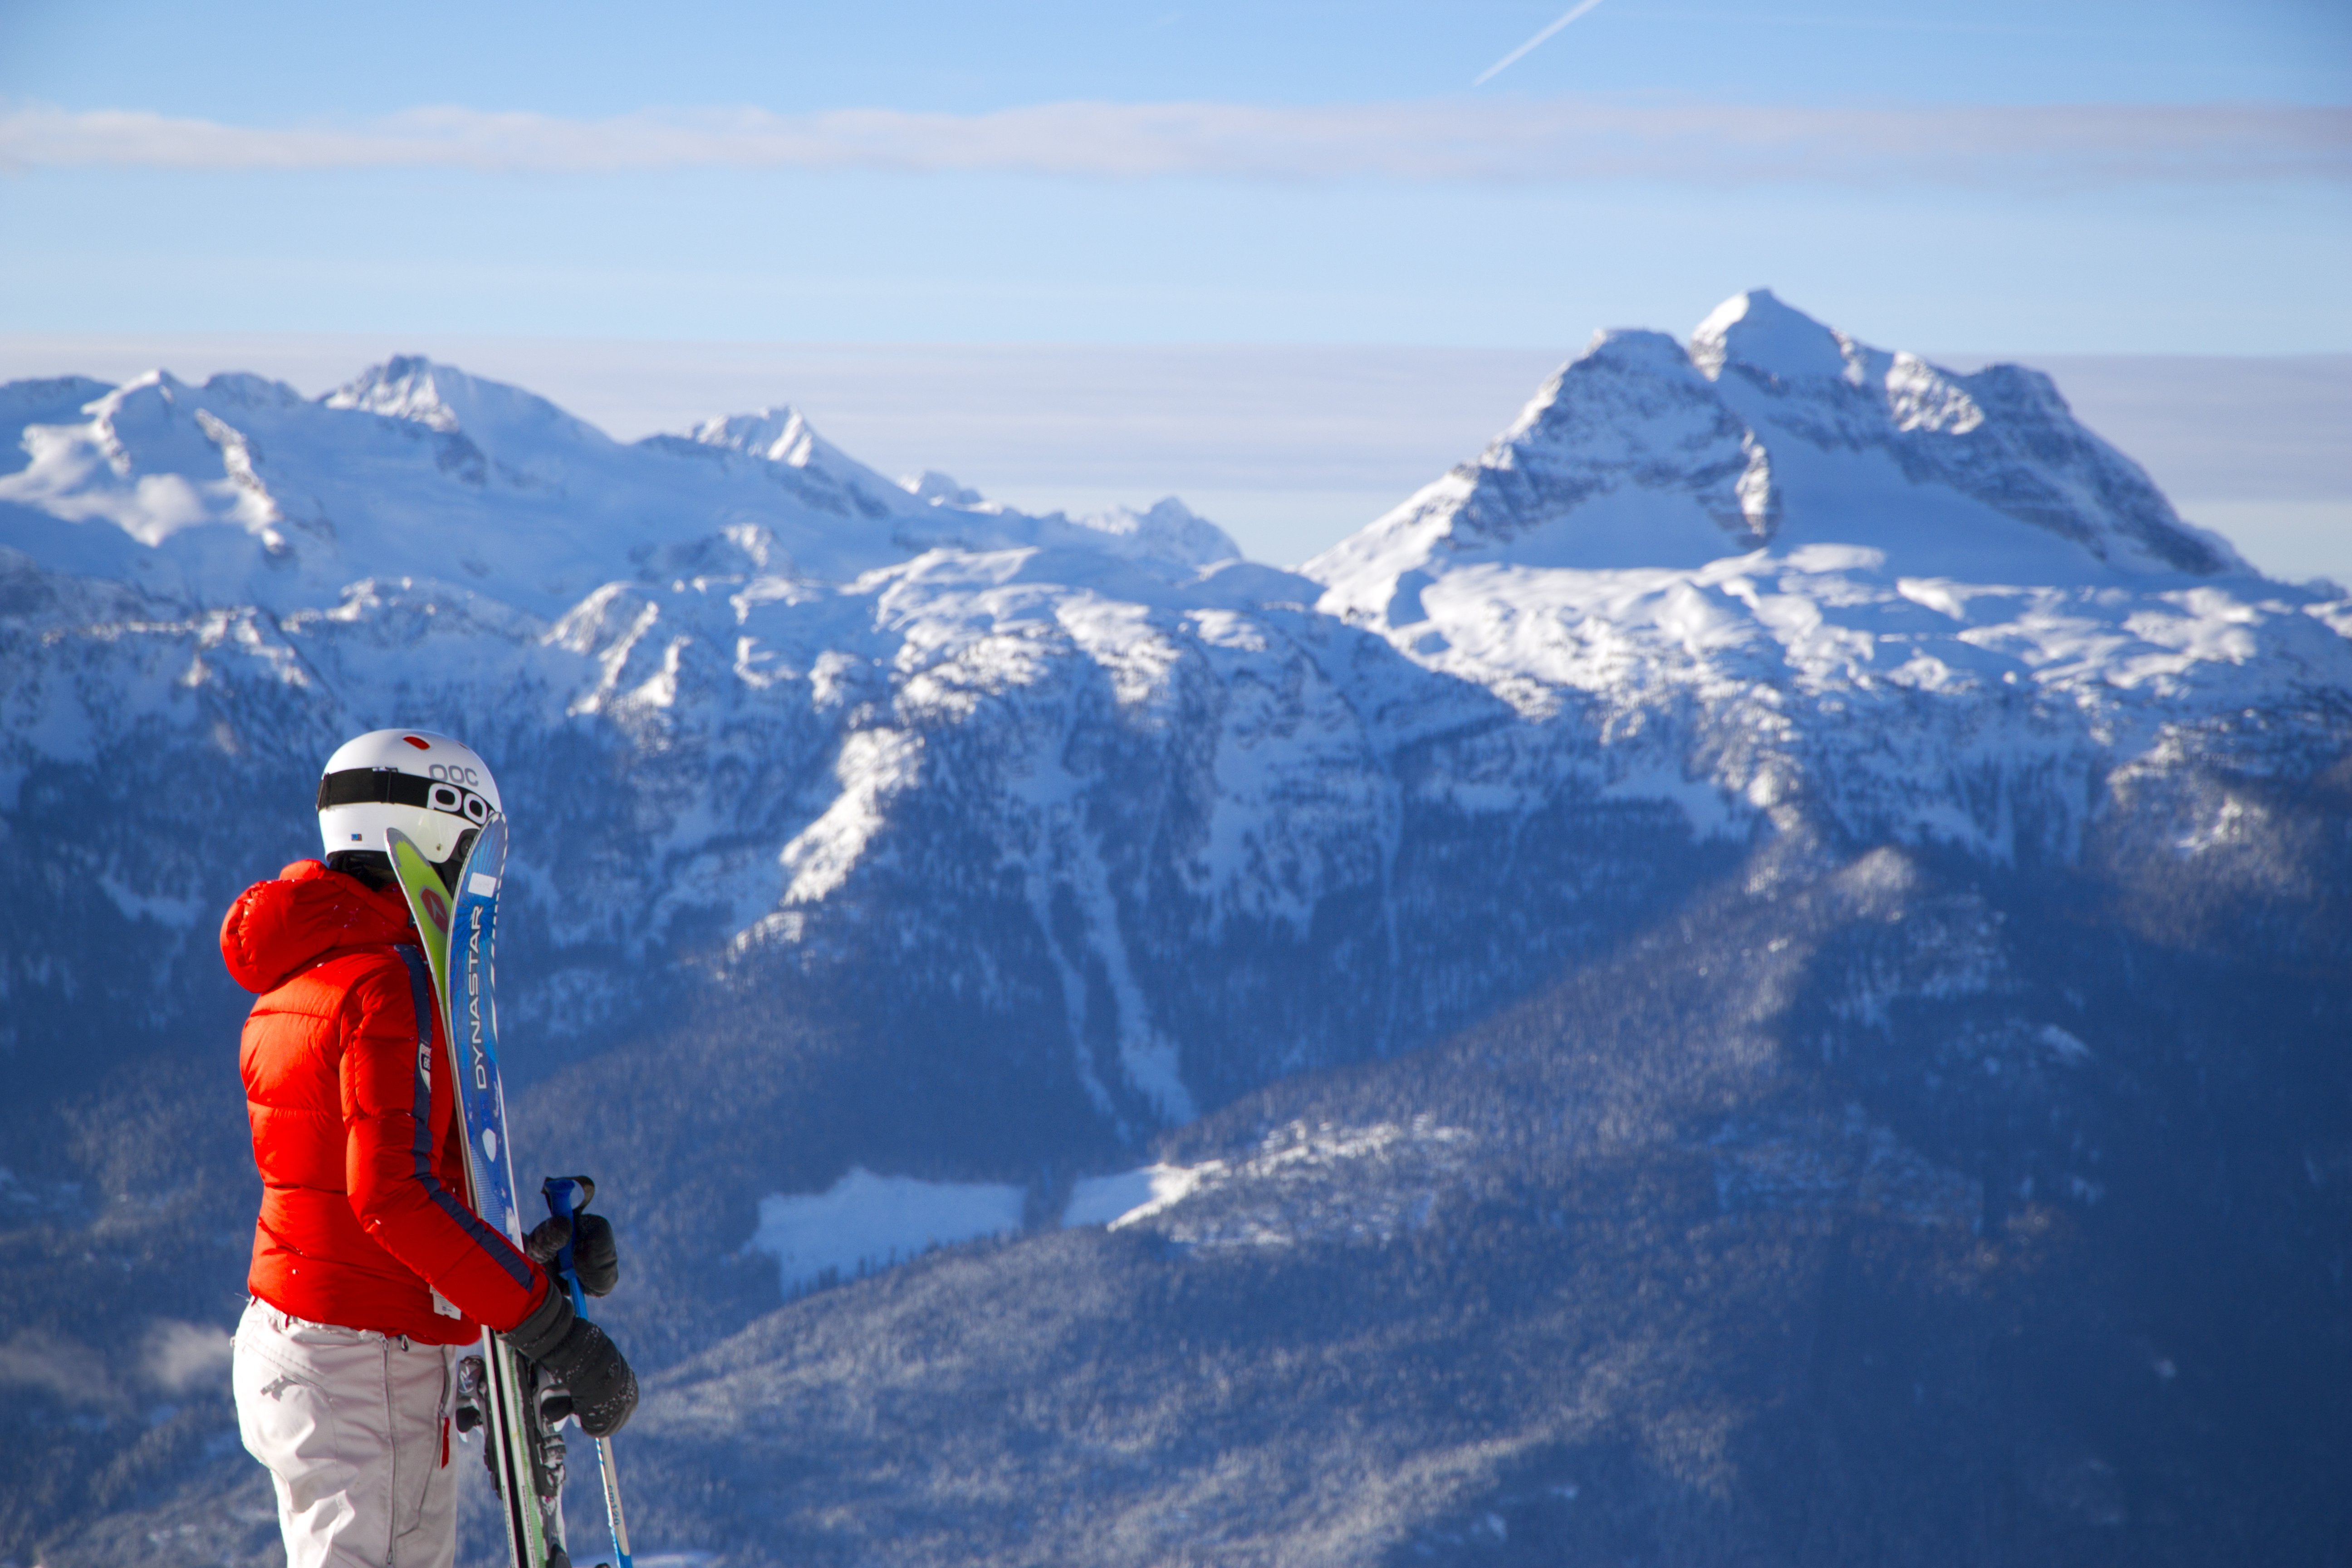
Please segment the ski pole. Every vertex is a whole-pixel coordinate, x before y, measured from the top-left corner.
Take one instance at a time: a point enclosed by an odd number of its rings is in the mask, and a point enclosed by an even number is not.
[[[593,1197],[593,1184],[586,1178],[548,1178],[543,1181],[542,1191],[552,1215],[565,1222],[568,1235],[555,1259],[558,1274],[569,1289],[576,1315],[585,1318],[584,1297],[576,1276],[571,1234],[575,1226],[574,1189],[582,1191],[577,1205],[582,1207]],[[617,1559],[616,1568],[634,1568],[619,1491],[615,1459],[610,1441],[589,1436],[596,1458],[613,1549]]]

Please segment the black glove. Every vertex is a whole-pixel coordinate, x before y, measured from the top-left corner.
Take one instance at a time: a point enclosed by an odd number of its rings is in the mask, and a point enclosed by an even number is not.
[[[626,1423],[638,1403],[638,1389],[633,1372],[609,1338],[593,1323],[575,1315],[567,1293],[551,1281],[545,1301],[505,1337],[521,1355],[554,1373],[572,1396],[572,1414],[589,1435],[599,1438],[612,1435]]]
[[[567,1238],[573,1247],[573,1270],[583,1292],[600,1298],[610,1293],[618,1280],[617,1249],[610,1222],[600,1215],[575,1212],[571,1225],[553,1215],[537,1225],[525,1238],[525,1251],[534,1261],[551,1268]]]

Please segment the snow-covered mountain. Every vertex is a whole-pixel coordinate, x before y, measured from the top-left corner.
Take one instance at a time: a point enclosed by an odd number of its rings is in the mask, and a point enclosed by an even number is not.
[[[194,388],[160,371],[114,389],[82,379],[13,384],[4,393],[17,431],[12,470],[0,478],[0,542],[50,567],[127,582],[177,603],[289,611],[335,605],[345,586],[362,578],[413,578],[478,588],[521,610],[551,616],[613,578],[712,568],[843,582],[945,540],[973,549],[1107,541],[1118,554],[1193,566],[1239,554],[1213,525],[1139,530],[1126,516],[1077,522],[914,495],[838,452],[791,409],[710,420],[690,434],[623,445],[532,395],[417,358],[395,358],[315,401],[253,375],[221,374]]]
[[[1326,556],[1329,575],[1352,577],[1381,563],[1421,567],[1440,549],[1450,558],[1585,568],[1689,566],[1760,547],[1787,551],[1823,543],[1881,549],[1919,575],[1995,573],[2033,581],[2078,579],[2090,560],[2116,569],[2210,574],[2249,570],[2225,542],[2184,524],[2138,467],[2076,424],[2047,376],[2006,363],[1958,376],[1906,353],[1887,353],[1823,326],[1759,290],[1729,300],[1696,327],[1687,346],[1656,331],[1606,331],[1551,380],[1477,463],[1457,469]]]
[[[1046,1002],[1085,1094],[1115,1125],[1140,1131],[1279,1073],[1423,1039],[1625,918],[1587,893],[1633,860],[1633,896],[1660,877],[1653,834],[1703,856],[1769,820],[1851,841],[1942,842],[1995,858],[2071,856],[2116,793],[2205,761],[2276,772],[2340,744],[2352,683],[2352,602],[2254,576],[2223,542],[2182,525],[2138,468],[2074,422],[2047,378],[2008,365],[1961,377],[1854,342],[1759,292],[1727,301],[1691,339],[1610,331],[1557,374],[1488,450],[1292,575],[1239,562],[1229,539],[1175,502],[1090,519],[1034,518],[969,500],[948,480],[895,484],[841,453],[785,408],[623,447],[530,395],[419,360],[393,360],[314,403],[252,376],[7,387],[22,461],[0,486],[12,593],[0,786],[62,768],[132,777],[173,756],[268,757],[290,782],[351,728],[432,718],[475,734],[529,799],[563,800],[570,837],[518,832],[533,911],[519,1006],[540,1027],[574,1033],[626,1006],[611,962],[833,964],[880,923],[928,955],[929,982],[1021,1017]],[[127,847],[99,879],[120,914],[193,935],[252,863],[171,866]],[[1420,865],[1436,830],[1507,843],[1558,813],[1617,815],[1643,828],[1538,850],[1550,868]],[[2179,801],[2174,838],[2227,834],[2227,800]],[[299,852],[301,791],[289,782],[269,854]],[[606,798],[585,804],[537,767],[598,768]],[[31,942],[16,984],[75,966]]]
[[[2009,364],[1961,376],[1857,342],[1759,291],[1727,300],[1682,345],[1654,331],[1601,332],[1487,449],[1301,569],[1328,586],[1318,608],[1379,634],[1418,664],[1486,686],[1538,724],[1568,712],[1605,737],[1612,787],[1711,786],[1730,811],[1801,800],[1844,833],[1942,839],[2009,859],[2022,831],[2065,856],[2116,771],[2209,746],[2244,758],[2263,748],[2233,721],[2251,708],[2272,715],[2338,709],[2351,672],[2352,600],[2327,584],[2294,588],[2260,579],[2221,539],[2183,523],[2138,467],[2074,422],[2048,377]],[[1698,787],[1695,821],[1713,808]]]
[[[2352,1142],[2332,1110],[2286,1141],[2244,1111],[2277,1076],[2308,1106],[2339,1106],[2331,1068],[2270,1043],[2341,1011],[2352,933],[2336,889],[2351,871],[2352,601],[2332,585],[2273,583],[2176,515],[2137,467],[2076,423],[2046,377],[2010,365],[1963,375],[1857,343],[1758,291],[1726,302],[1691,337],[1603,332],[1488,449],[1294,573],[1250,563],[1178,500],[1081,519],[1018,513],[932,473],[892,482],[781,407],[623,446],[521,390],[398,359],[315,401],[250,375],[0,386],[17,455],[0,486],[0,1036],[16,1090],[0,1118],[0,1200],[140,1231],[128,1215],[169,1215],[186,1279],[237,1277],[236,1107],[187,1042],[235,1035],[212,922],[242,884],[315,848],[309,803],[321,759],[359,729],[427,722],[469,738],[496,766],[517,830],[500,946],[500,1009],[531,1145],[652,1173],[671,1200],[640,1235],[649,1277],[693,1288],[611,1310],[647,1363],[695,1354],[780,1300],[761,1203],[870,1182],[961,1184],[1042,1227],[1141,1184],[1155,1207],[1115,1235],[1200,1256],[1409,1243],[1450,1205],[1540,1188],[1553,1224],[1598,1160],[1694,1161],[1712,1181],[1659,1201],[1675,1236],[1706,1215],[1894,1215],[1962,1248],[2019,1203],[2145,1215],[2179,1126],[2196,1121],[2226,1215],[2305,1183],[2274,1251],[2297,1257],[2344,1187]],[[682,1405],[649,1415],[681,1486],[706,1473]],[[108,1117],[142,1121],[136,1150],[106,1142]]]

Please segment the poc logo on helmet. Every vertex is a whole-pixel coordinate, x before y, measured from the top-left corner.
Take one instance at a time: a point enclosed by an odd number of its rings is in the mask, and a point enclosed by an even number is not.
[[[435,783],[429,786],[426,804],[430,809],[462,816],[478,826],[487,823],[491,809],[483,796],[448,783]],[[471,769],[450,768],[449,773],[473,773]]]
[[[427,773],[430,778],[478,788],[482,781],[478,770],[464,764],[436,763],[428,767]]]

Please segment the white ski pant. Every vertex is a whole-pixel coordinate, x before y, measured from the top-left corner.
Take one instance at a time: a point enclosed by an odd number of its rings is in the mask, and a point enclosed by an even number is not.
[[[412,1343],[404,1338],[306,1322],[257,1300],[248,1304],[235,1339],[233,1383],[243,1444],[273,1477],[289,1568],[449,1568],[456,1540],[456,1470],[449,1465],[446,1421],[453,1405],[456,1348]]]

